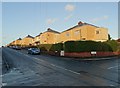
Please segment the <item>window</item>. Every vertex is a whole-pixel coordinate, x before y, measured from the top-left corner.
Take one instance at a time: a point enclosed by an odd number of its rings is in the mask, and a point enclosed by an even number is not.
[[[44,36],[42,36],[42,39],[44,39]]]
[[[100,30],[99,32],[97,29],[96,34],[100,34]]]
[[[69,33],[66,33],[66,36],[69,36]]]
[[[78,30],[77,30],[73,33],[76,35],[77,35],[81,32]]]
[[[86,38],[82,38],[82,40],[86,40]]]

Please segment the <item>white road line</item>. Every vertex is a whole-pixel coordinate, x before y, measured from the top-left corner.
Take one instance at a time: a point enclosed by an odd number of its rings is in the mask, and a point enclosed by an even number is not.
[[[116,68],[120,66],[118,64],[117,66],[109,67],[108,69]]]
[[[80,73],[67,69],[60,66],[58,66],[54,64],[48,62],[44,60],[42,60],[38,58],[33,57],[33,59],[39,60],[39,61],[47,63],[52,66],[65,70],[71,72],[75,74],[80,75]],[[28,57],[31,57],[29,55],[16,51],[14,51],[20,54],[24,55]]]
[[[48,64],[57,68],[59,68],[70,72],[74,73],[78,75],[80,75],[80,73],[67,69],[60,66],[58,66],[54,64],[52,64],[48,62],[37,58],[32,58],[43,62],[49,63]]]
[[[80,75],[80,73],[67,69],[59,66],[54,65],[54,67],[60,68],[67,71],[74,73],[78,75]]]
[[[2,86],[6,86],[8,84],[6,83],[2,83]]]
[[[32,57],[32,58],[40,61],[43,62],[47,63],[52,66],[65,70],[71,72],[75,74],[80,75],[80,73],[67,69],[60,66],[58,66],[54,64],[48,62],[44,60],[42,60],[38,58]],[[22,54],[28,57],[31,57],[29,55],[21,53]]]
[[[115,86],[111,84],[110,86]]]

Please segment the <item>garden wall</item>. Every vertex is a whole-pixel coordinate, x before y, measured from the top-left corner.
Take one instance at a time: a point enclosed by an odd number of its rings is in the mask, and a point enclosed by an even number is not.
[[[96,54],[92,54],[89,52],[75,52],[77,53],[73,52],[66,52],[65,51],[64,56],[71,57],[102,57],[113,56],[120,55],[120,52],[96,52]]]

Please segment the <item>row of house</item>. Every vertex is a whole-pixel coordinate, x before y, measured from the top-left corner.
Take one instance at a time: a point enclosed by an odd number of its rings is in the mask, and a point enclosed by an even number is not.
[[[61,43],[61,42],[63,43],[67,41],[72,41],[70,40],[75,41],[80,40],[84,41],[86,40],[99,41],[104,42],[102,41],[107,41],[108,39],[108,29],[106,28],[96,26],[91,24],[85,23],[80,21],[77,25],[66,30],[62,32],[60,32],[53,30],[50,28],[46,29],[48,30],[44,32],[34,37],[33,37],[29,35],[22,39],[20,38],[10,43],[9,45],[19,45],[24,46],[33,45],[46,44],[50,44]]]

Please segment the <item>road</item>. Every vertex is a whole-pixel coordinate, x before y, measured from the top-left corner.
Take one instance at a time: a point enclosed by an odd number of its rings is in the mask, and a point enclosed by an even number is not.
[[[8,48],[3,48],[2,51],[2,57],[8,61],[12,68],[9,72],[5,73],[3,73],[2,78],[2,85],[5,86],[47,86],[118,86],[119,82],[118,81],[118,72],[120,65],[118,64],[120,60],[119,58],[112,58],[108,60],[87,61],[81,60],[77,60],[64,57],[59,57],[47,55],[28,55],[26,50],[15,50]]]

